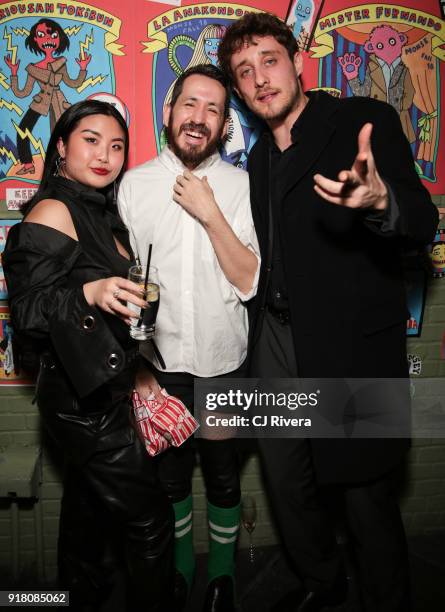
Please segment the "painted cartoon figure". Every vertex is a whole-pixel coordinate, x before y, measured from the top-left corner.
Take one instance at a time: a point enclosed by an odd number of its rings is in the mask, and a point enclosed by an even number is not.
[[[178,77],[185,70],[200,64],[212,64],[216,66],[218,63],[217,51],[221,40],[227,28],[223,25],[215,24],[209,24],[202,29],[196,41],[189,36],[181,35],[175,36],[171,41],[169,47],[169,63]],[[193,49],[192,57],[185,68],[182,67],[176,56],[177,49],[183,45],[187,46]],[[170,104],[171,96],[176,80],[171,85],[165,97],[165,104]]]
[[[218,62],[218,49],[221,37],[217,37],[213,38],[205,38],[205,44],[204,51],[207,58],[213,66],[217,66]]]
[[[309,35],[309,24],[311,20],[314,9],[314,4],[313,0],[297,0],[294,10],[295,20],[293,28],[293,33],[297,41],[302,34]]]
[[[363,47],[369,55],[369,61],[367,66],[363,83],[359,80],[359,70],[363,59],[353,53],[347,53],[337,58],[343,73],[348,81],[354,96],[366,96],[387,102],[392,105],[399,114],[404,132],[410,143],[415,142],[416,137],[409,114],[409,110],[413,103],[415,92],[410,73],[402,58],[402,50],[407,41],[407,36],[403,33],[388,25],[374,27]]]
[[[71,105],[66,99],[60,88],[61,81],[71,88],[77,88],[84,82],[87,72],[86,68],[91,59],[91,55],[85,54],[76,59],[80,69],[77,78],[73,79],[69,76],[66,65],[66,58],[60,55],[70,46],[68,37],[59,24],[52,20],[44,18],[33,25],[25,41],[25,45],[32,53],[44,55],[43,59],[35,64],[31,63],[26,67],[27,77],[24,87],[20,88],[18,82],[18,71],[20,59],[14,64],[10,55],[5,56],[5,61],[11,71],[11,87],[15,97],[24,98],[30,95],[36,82],[41,90],[34,96],[29,108],[23,117],[18,127],[17,142],[18,155],[22,165],[21,169],[16,172],[17,175],[34,174],[35,172],[29,137],[25,134],[27,130],[31,132],[41,116],[49,115],[51,132],[55,123],[64,111]]]
[[[169,46],[169,63],[178,77],[184,70],[200,64],[207,64],[218,65],[218,47],[227,29],[225,25],[209,24],[202,29],[196,41],[189,36],[179,35],[173,38]],[[248,154],[255,143],[261,130],[259,122],[248,109],[244,107],[236,96],[232,95],[230,103],[230,113],[228,133],[221,152],[223,159],[240,167],[246,167]],[[193,49],[192,57],[186,67],[182,68],[176,56],[176,50],[182,45],[186,45]],[[164,104],[169,104],[176,79],[171,85],[165,97]],[[161,136],[161,143],[165,145],[165,131]]]
[[[433,269],[434,274],[440,274],[444,272],[445,268],[445,242],[438,242],[433,244],[431,252],[431,258]]]
[[[12,328],[9,323],[4,321],[2,326],[3,328],[3,336],[0,342],[0,350],[3,354],[3,366],[4,376],[9,377],[14,371],[14,360],[13,353],[12,336],[13,332]]]

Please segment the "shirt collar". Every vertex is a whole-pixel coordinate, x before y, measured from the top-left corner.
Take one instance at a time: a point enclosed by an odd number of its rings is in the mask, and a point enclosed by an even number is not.
[[[299,137],[303,132],[308,123],[311,122],[314,115],[318,111],[315,108],[315,100],[318,98],[317,91],[308,91],[304,93],[308,98],[308,102],[301,113],[298,117],[291,129],[291,137],[292,143],[296,143]]]
[[[160,161],[168,170],[176,175],[181,174],[187,169],[182,162],[173,152],[167,144],[162,150],[159,156]],[[207,158],[196,168],[192,171],[195,175],[200,176],[204,174],[208,169],[217,165],[221,162],[221,158],[220,153],[216,152]]]
[[[400,63],[401,61],[401,57],[399,56],[390,64],[388,64],[383,60],[375,55],[377,61],[381,67],[381,68],[388,67],[391,71],[395,70]]]

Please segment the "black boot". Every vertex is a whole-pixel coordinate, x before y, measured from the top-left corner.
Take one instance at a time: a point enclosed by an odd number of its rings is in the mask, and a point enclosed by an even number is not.
[[[201,612],[235,612],[234,595],[234,587],[233,578],[227,575],[223,575],[215,578],[208,584],[206,594],[204,605]]]
[[[317,612],[326,611],[343,603],[346,601],[348,592],[348,582],[345,575],[341,573],[331,588],[318,591],[308,591],[302,587],[294,590],[289,593],[271,608],[271,612]]]
[[[174,587],[174,612],[182,612],[185,610],[189,594],[188,590],[188,586],[187,582],[182,574],[176,570],[175,574]]]

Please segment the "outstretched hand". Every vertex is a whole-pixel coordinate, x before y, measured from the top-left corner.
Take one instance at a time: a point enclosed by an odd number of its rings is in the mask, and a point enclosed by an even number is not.
[[[86,70],[92,56],[89,54],[85,53],[83,59],[81,55],[79,55],[79,58],[75,58],[75,59],[79,66],[81,70]]]
[[[358,77],[360,67],[362,63],[362,58],[359,56],[357,56],[353,53],[345,53],[344,55],[337,58],[339,64],[340,64],[342,71],[344,75],[348,81],[354,79]]]
[[[384,211],[388,205],[388,194],[387,189],[377,170],[371,147],[371,135],[373,127],[371,123],[366,123],[361,129],[358,136],[358,152],[350,170],[344,170],[339,173],[337,182],[318,174],[314,175],[314,189],[321,197],[330,203],[351,208]]]
[[[18,69],[20,64],[20,60],[19,60],[15,63],[13,62],[10,54],[8,54],[8,55],[4,57],[5,63],[7,64],[11,71],[11,75],[13,76],[17,76]]]

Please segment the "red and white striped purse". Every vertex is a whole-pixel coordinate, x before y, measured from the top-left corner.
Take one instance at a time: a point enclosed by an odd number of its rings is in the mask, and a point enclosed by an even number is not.
[[[187,408],[179,399],[169,394],[162,388],[163,402],[157,401],[153,393],[148,399],[141,398],[137,391],[133,391],[132,400],[136,424],[145,444],[147,451],[152,457],[164,451],[171,445],[177,447],[181,445],[198,429],[199,425]]]

